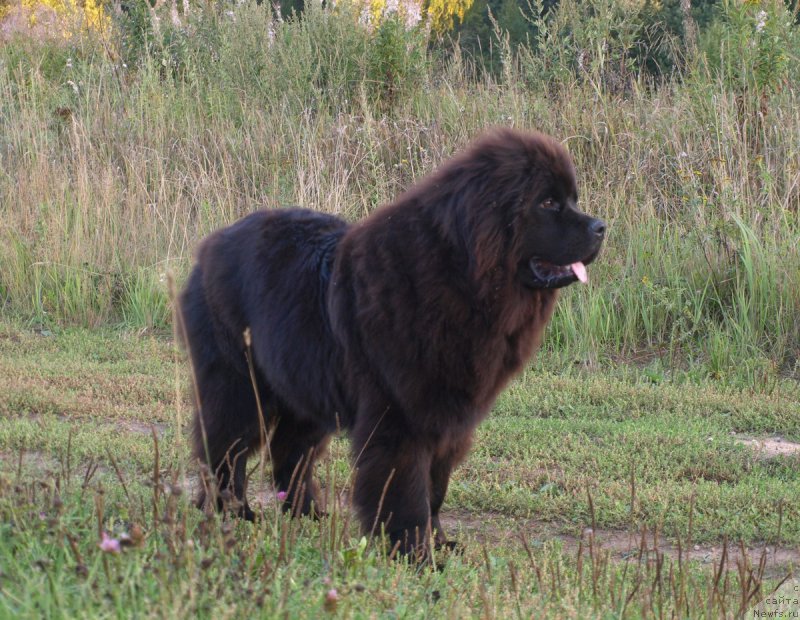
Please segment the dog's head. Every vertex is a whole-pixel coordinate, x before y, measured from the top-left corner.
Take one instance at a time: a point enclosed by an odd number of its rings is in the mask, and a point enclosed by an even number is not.
[[[528,288],[560,288],[578,280],[585,283],[588,279],[586,268],[598,255],[604,238],[606,226],[603,221],[588,215],[578,209],[578,196],[574,170],[570,157],[560,143],[543,135],[530,134],[519,136],[519,147],[525,151],[532,179],[527,194],[520,197],[520,205],[510,210],[516,232],[518,260],[518,278]]]
[[[574,167],[568,153],[558,141],[539,133],[497,128],[477,139],[466,151],[449,162],[436,188],[448,187],[452,190],[449,199],[450,225],[457,222],[474,260],[473,273],[478,280],[500,265],[517,280],[520,285],[529,289],[556,289],[578,281],[587,282],[586,266],[598,255],[605,233],[605,223],[580,211]]]

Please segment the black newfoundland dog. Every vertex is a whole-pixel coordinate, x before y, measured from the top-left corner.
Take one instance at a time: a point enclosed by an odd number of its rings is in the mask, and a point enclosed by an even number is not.
[[[497,395],[531,356],[554,309],[559,288],[587,278],[585,266],[597,256],[604,236],[605,223],[579,211],[574,168],[566,151],[557,141],[538,133],[499,129],[489,132],[390,204],[353,225],[330,215],[295,208],[259,211],[208,237],[199,247],[197,262],[179,301],[199,399],[194,431],[194,456],[209,467],[217,484],[206,484],[198,503],[213,501],[221,509],[228,502],[245,519],[255,517],[246,500],[246,457],[261,447],[267,427],[274,480],[285,509],[301,515],[321,512],[319,490],[312,477],[315,462],[338,427],[350,432],[356,471],[352,497],[364,530],[383,529],[402,554],[425,553],[431,534],[436,545],[448,545],[438,517],[453,468],[466,456],[475,428],[490,410]]]

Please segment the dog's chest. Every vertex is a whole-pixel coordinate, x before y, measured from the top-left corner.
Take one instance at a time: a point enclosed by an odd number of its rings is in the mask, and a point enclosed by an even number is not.
[[[483,353],[480,357],[484,363],[477,368],[478,376],[476,383],[484,388],[480,396],[491,402],[508,382],[512,378],[519,373],[541,343],[543,332],[552,315],[556,299],[555,291],[542,291],[549,294],[535,295],[532,304],[529,298],[527,304],[516,304],[512,307],[507,307],[496,319],[495,329],[483,345]]]

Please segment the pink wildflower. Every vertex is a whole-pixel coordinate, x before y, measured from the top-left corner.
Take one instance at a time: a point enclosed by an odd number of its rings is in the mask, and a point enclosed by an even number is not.
[[[330,588],[327,592],[325,596],[324,605],[325,610],[329,612],[334,612],[336,609],[338,601],[338,591],[334,588]]]
[[[289,494],[285,491],[280,491],[276,493],[276,497],[278,501],[282,502],[286,500]]]
[[[103,530],[101,541],[98,546],[104,552],[116,554],[120,553],[121,549],[120,541],[116,539],[109,537],[107,533]]]

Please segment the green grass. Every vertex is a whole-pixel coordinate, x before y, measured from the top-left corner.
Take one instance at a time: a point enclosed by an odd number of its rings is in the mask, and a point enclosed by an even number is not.
[[[444,572],[419,571],[385,559],[375,544],[361,539],[345,501],[350,470],[346,438],[338,438],[318,472],[337,514],[318,523],[275,516],[269,483],[256,471],[250,488],[254,503],[263,502],[265,519],[255,525],[206,518],[188,503],[196,477],[189,464],[186,437],[189,407],[185,363],[168,338],[107,329],[57,329],[44,335],[13,322],[0,325],[0,559],[0,617],[210,617],[247,612],[260,617],[496,617],[648,617],[681,609],[680,616],[715,618],[740,608],[742,592],[735,559],[718,570],[721,541],[749,548],[751,567],[764,593],[799,560],[791,551],[800,545],[800,518],[793,508],[800,499],[800,456],[762,459],[736,438],[779,434],[788,440],[800,440],[800,394],[792,380],[779,381],[769,395],[738,389],[717,381],[687,382],[669,376],[654,384],[648,369],[604,363],[590,370],[546,354],[502,395],[489,419],[479,428],[472,453],[454,476],[443,512],[451,534],[466,543],[465,555],[449,557]],[[100,528],[116,536],[131,532],[135,524],[147,533],[144,542],[117,555],[104,554],[97,546]],[[789,560],[769,561],[758,576],[759,550],[764,544],[787,550]],[[602,540],[629,532],[631,549],[602,546]],[[335,587],[339,601],[325,612],[325,594]],[[647,532],[644,559],[637,559],[642,529]],[[599,543],[582,536],[586,527],[594,527]],[[710,563],[701,559],[714,546],[718,553]],[[677,561],[677,546],[694,554]],[[654,547],[663,555],[659,569]]]

